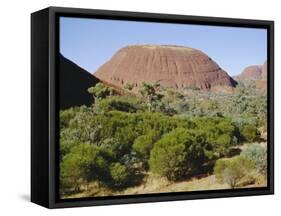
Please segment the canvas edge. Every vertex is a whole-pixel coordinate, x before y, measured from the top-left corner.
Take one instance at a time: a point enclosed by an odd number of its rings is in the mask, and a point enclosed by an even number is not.
[[[153,202],[174,201],[200,199],[213,198],[239,197],[242,196],[265,195],[274,194],[274,118],[274,86],[273,72],[274,70],[274,21],[264,20],[255,20],[209,17],[164,14],[117,11],[99,10],[87,9],[67,8],[57,7],[50,7],[45,9],[49,11],[49,75],[49,88],[50,92],[49,103],[50,107],[49,118],[50,141],[49,146],[49,180],[49,196],[48,205],[44,205],[45,207],[52,208],[77,207],[103,205],[124,204]],[[241,24],[246,27],[249,26],[264,27],[268,28],[268,44],[268,58],[269,63],[268,66],[270,77],[268,81],[269,103],[269,138],[271,146],[269,154],[269,184],[267,188],[259,190],[245,191],[229,191],[225,192],[217,191],[211,191],[207,193],[187,194],[161,194],[142,197],[118,197],[113,199],[95,200],[81,200],[77,199],[77,201],[58,201],[56,197],[56,178],[54,170],[56,168],[55,159],[56,128],[55,123],[56,92],[55,89],[56,78],[55,74],[56,68],[56,60],[55,56],[56,48],[56,39],[55,19],[56,15],[65,13],[63,14],[82,15],[96,15],[110,17],[114,18],[123,17],[127,19],[131,19],[135,18],[144,19],[165,20],[176,21],[197,21],[201,23],[208,23],[220,25],[226,24],[235,26]]]

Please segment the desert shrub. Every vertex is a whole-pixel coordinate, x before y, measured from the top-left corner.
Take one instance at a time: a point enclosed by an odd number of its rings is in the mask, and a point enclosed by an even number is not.
[[[112,95],[114,90],[110,87],[109,87],[104,84],[100,82],[101,83],[98,83],[94,86],[93,86],[88,89],[88,93],[90,93],[93,97],[95,103],[99,100],[103,99],[110,95]]]
[[[144,111],[146,108],[144,104],[139,100],[136,98],[131,97],[127,96],[114,96],[112,97],[108,97],[100,101],[98,105],[97,105],[100,111],[105,112],[111,111],[113,110],[117,110],[131,113],[139,111]]]
[[[60,129],[67,128],[69,125],[70,120],[74,118],[76,114],[77,109],[73,108],[68,108],[70,109],[60,111],[59,115],[60,119]]]
[[[114,136],[115,144],[116,155],[117,157],[121,157],[123,155],[130,153],[131,149],[131,145],[132,146],[134,141],[138,135],[138,134],[134,132],[130,126],[128,126],[123,128],[117,129],[117,130]]]
[[[161,135],[169,132],[175,128],[180,127],[188,128],[193,127],[192,122],[186,119],[166,116],[159,113],[150,113],[146,112],[134,113],[130,113],[118,111],[111,111],[101,114],[96,114],[89,109],[85,110],[78,110],[74,116],[67,121],[67,127],[61,129],[60,134],[61,154],[61,158],[70,152],[71,148],[75,146],[78,143],[88,142],[96,146],[105,146],[111,151],[112,155],[115,159],[121,158],[123,155],[128,154],[132,151],[132,146],[136,138],[143,135],[149,134],[149,131],[157,131],[160,137]]]
[[[249,117],[245,112],[243,115],[239,116],[234,116],[232,117],[232,121],[235,127],[235,131],[234,133],[237,138],[238,143],[241,143],[246,141],[250,142],[251,139],[256,139],[257,135],[258,137],[257,130],[257,122],[258,120],[256,116],[254,117]]]
[[[130,91],[133,90],[134,86],[134,84],[132,83],[126,83],[124,87],[125,89]]]
[[[176,91],[172,89],[166,88],[168,89],[162,88],[163,97],[161,100],[161,106],[157,107],[160,108],[157,110],[167,115],[174,115],[182,112],[188,109],[188,105],[184,99],[184,96],[178,91]]]
[[[146,169],[148,168],[148,164],[147,163],[149,159],[151,150],[152,150],[154,144],[160,137],[160,136],[159,132],[152,130],[151,130],[147,133],[136,138],[132,147],[133,151],[135,151],[141,160],[142,163],[144,168]]]
[[[168,180],[173,181],[180,178],[189,173],[191,173],[203,163],[207,158],[207,145],[206,141],[203,136],[200,135],[182,128],[178,128],[163,136],[160,140],[155,143],[150,155],[149,164],[151,170],[156,173],[167,178]]]
[[[62,139],[61,138],[60,145],[60,160],[61,162],[64,157],[65,156],[70,153],[72,148],[74,148],[74,147],[79,145],[81,143],[72,140]]]
[[[252,125],[248,124],[246,125],[242,128],[241,133],[245,140],[249,142],[252,142],[256,140],[258,136],[258,133],[256,125]]]
[[[128,102],[124,101],[117,100],[114,98],[108,98],[104,100],[102,100],[99,104],[99,108],[104,112],[110,111],[113,110],[117,110],[127,112],[136,112],[137,110],[138,109]]]
[[[82,170],[80,170],[80,168],[78,164],[79,158],[69,154],[69,155],[66,156],[63,161],[60,165],[60,189],[62,193],[64,193],[73,188],[74,188],[74,191],[78,191],[80,187],[79,188],[80,184],[79,181],[81,178],[82,174]]]
[[[143,83],[139,90],[139,92],[146,104],[149,112],[153,112],[156,111],[157,107],[162,106],[164,105],[161,102],[162,97],[163,99],[163,95],[159,93],[160,84],[158,83],[151,84],[147,83]]]
[[[216,144],[215,148],[217,152],[218,152],[220,156],[222,155],[226,155],[229,151],[231,143],[231,138],[232,140],[231,136],[230,136],[226,134],[222,134],[222,135],[217,136],[215,140],[215,144]]]
[[[246,176],[254,167],[254,163],[246,158],[242,156],[237,156],[237,157],[229,159],[221,159],[217,160],[214,168],[214,172],[216,176],[217,179],[221,182],[228,184],[231,188],[235,188],[238,184],[240,180]]]
[[[112,166],[110,168],[110,172],[112,180],[112,183],[114,187],[122,187],[128,185],[131,179],[131,176],[129,171],[126,166],[123,165],[119,163],[114,163],[116,164],[112,164]]]
[[[198,117],[194,119],[196,126],[196,127],[205,133],[205,136],[207,140],[212,146],[212,150],[217,157],[220,157],[226,155],[230,150],[231,145],[235,143],[234,140],[235,135],[234,137],[235,128],[230,118],[220,117]]]
[[[96,180],[103,182],[107,182],[109,180],[108,171],[108,162],[106,161],[104,156],[105,154],[101,149],[92,145],[88,143],[83,143],[71,149],[70,153],[65,156],[62,160],[60,167],[61,170],[60,177],[62,188],[68,189],[69,188],[74,188],[75,190],[79,190],[81,183],[88,183],[89,181]]]
[[[186,157],[185,146],[183,142],[179,142],[178,138],[174,131],[174,133],[166,135],[159,141],[156,143],[151,153],[151,156],[149,161],[150,167],[150,169],[154,172],[166,177],[170,180],[174,180],[179,177],[180,173],[185,169],[185,159]]]
[[[254,143],[250,145],[247,148],[242,151],[241,155],[255,163],[255,166],[258,171],[263,174],[266,174],[267,170],[267,149],[266,147],[261,145],[262,144]]]

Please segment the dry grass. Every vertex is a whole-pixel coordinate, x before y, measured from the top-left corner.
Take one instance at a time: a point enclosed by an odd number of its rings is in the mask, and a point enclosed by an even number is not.
[[[125,195],[142,194],[158,193],[179,192],[198,191],[207,190],[211,190],[230,189],[229,185],[218,182],[215,175],[210,175],[206,177],[200,178],[193,178],[185,181],[177,182],[170,182],[163,178],[149,173],[145,179],[143,184],[134,187],[130,187],[124,190],[117,191],[113,191],[105,187],[100,187],[95,183],[91,183],[88,188],[88,190],[69,196],[63,198],[93,197],[100,196]],[[243,179],[237,188],[265,187],[267,184],[266,178],[264,176],[257,174],[253,174],[253,178],[247,178]]]

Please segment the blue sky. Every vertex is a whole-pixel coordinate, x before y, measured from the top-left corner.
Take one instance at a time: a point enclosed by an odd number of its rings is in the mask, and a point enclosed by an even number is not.
[[[114,53],[119,49],[125,46],[135,44],[181,45],[198,49],[206,53],[231,75],[239,74],[244,68],[250,65],[261,64],[267,59],[267,33],[266,29],[262,29],[230,27],[223,27],[196,25],[173,24],[129,21],[104,20],[98,19],[78,18],[60,17],[60,52],[66,57],[88,71],[93,73],[104,63],[111,58]]]

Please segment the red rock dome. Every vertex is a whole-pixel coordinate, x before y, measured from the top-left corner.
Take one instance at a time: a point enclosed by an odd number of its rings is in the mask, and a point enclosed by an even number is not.
[[[237,79],[242,80],[260,80],[262,77],[262,69],[260,65],[251,65],[253,66],[249,66],[244,69],[241,74],[236,77]]]
[[[121,49],[114,54],[111,59],[101,66],[94,74],[97,77],[102,80],[113,84],[122,87],[129,83],[136,87],[140,86],[143,82],[150,83],[160,83],[162,86],[178,88],[194,87],[202,89],[211,89],[216,86],[221,86],[234,87],[237,83],[207,55],[200,51],[192,48],[180,46],[154,45],[135,45],[131,46],[127,46]]]

